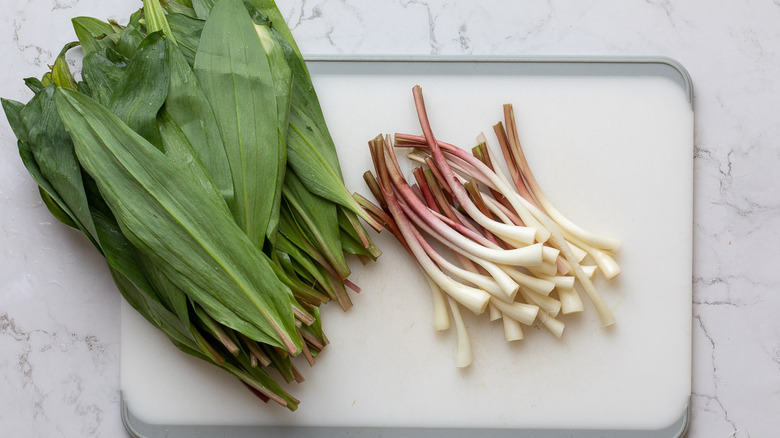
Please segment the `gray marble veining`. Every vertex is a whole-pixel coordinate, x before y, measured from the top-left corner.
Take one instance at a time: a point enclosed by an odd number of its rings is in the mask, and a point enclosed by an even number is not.
[[[690,437],[772,438],[780,428],[780,300],[777,271],[780,267],[780,117],[777,110],[780,102],[780,2],[719,0],[708,2],[656,0],[629,2],[613,0],[509,2],[505,1],[403,0],[372,2],[352,0],[278,0],[304,54],[529,55],[661,55],[673,57],[686,66],[694,81],[696,121],[695,154],[695,216],[693,410]],[[86,257],[95,264],[93,276],[102,276],[99,258],[86,256],[88,244],[49,217],[16,154],[14,137],[4,121],[0,127],[0,211],[11,218],[0,231],[4,259],[26,258],[31,264],[42,251],[60,251],[63,256],[60,266],[39,266],[41,275],[33,276],[0,266],[0,427],[3,436],[90,437],[125,437],[118,410],[118,295],[100,294],[63,280],[62,271],[78,257]],[[6,0],[0,22],[1,96],[23,100],[30,97],[19,78],[40,74],[65,42],[73,39],[69,18],[86,15],[123,20],[141,1],[57,0]],[[23,223],[13,219],[22,210],[34,210],[38,223]]]

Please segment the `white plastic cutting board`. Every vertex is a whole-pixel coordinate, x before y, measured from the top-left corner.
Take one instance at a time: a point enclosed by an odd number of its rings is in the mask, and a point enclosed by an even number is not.
[[[661,429],[680,419],[690,396],[693,113],[684,88],[663,76],[562,76],[361,74],[359,69],[354,72],[316,74],[313,79],[338,149],[348,188],[367,194],[360,175],[372,165],[365,142],[380,133],[419,133],[411,90],[416,83],[422,85],[435,135],[438,139],[471,148],[480,130],[496,145],[491,126],[502,119],[502,103],[514,103],[521,139],[531,166],[547,195],[562,212],[584,228],[622,239],[623,247],[617,258],[624,272],[608,284],[600,277],[595,281],[618,320],[614,328],[600,329],[595,312],[585,296],[586,312],[561,318],[567,324],[562,341],[536,326],[525,329],[526,340],[511,344],[504,342],[501,322],[489,323],[487,315],[466,317],[476,359],[468,370],[454,367],[455,333],[438,334],[432,329],[430,296],[424,278],[388,232],[374,239],[385,255],[368,267],[352,259],[353,281],[363,288],[361,295],[353,295],[354,308],[345,314],[334,304],[323,310],[324,328],[331,342],[313,369],[300,362],[307,381],[290,389],[302,402],[296,413],[260,402],[231,377],[181,353],[125,304],[122,313],[121,385],[125,401],[136,418],[152,424],[199,424],[620,429]]]

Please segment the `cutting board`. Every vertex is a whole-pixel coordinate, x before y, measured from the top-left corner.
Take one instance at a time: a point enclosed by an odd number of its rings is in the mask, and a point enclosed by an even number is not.
[[[653,436],[675,436],[683,426],[691,388],[691,314],[693,123],[690,82],[685,71],[669,60],[635,60],[428,61],[354,60],[311,60],[310,67],[326,118],[339,152],[346,183],[350,190],[367,194],[361,175],[372,166],[366,142],[380,133],[420,133],[412,97],[412,86],[422,85],[433,129],[438,139],[470,148],[481,131],[496,148],[491,126],[502,119],[502,103],[513,103],[527,159],[545,192],[562,213],[586,229],[618,238],[624,243],[616,258],[624,272],[609,283],[599,276],[594,280],[618,320],[612,328],[600,328],[596,313],[584,295],[585,312],[560,318],[567,326],[560,341],[540,326],[527,327],[522,342],[506,343],[501,322],[490,322],[486,316],[465,315],[475,362],[466,370],[455,367],[456,334],[433,331],[430,292],[422,274],[388,232],[373,236],[384,253],[376,263],[364,266],[352,259],[353,279],[363,291],[352,295],[354,308],[344,313],[334,304],[323,309],[324,328],[331,342],[312,369],[300,362],[306,382],[289,386],[292,393],[303,402],[295,413],[259,401],[230,376],[181,353],[125,304],[122,310],[121,385],[128,423],[141,436],[176,436],[176,427],[187,426],[191,437],[198,427],[227,436],[271,426],[373,428],[351,429],[368,435],[383,428],[499,430],[556,430],[584,436],[590,431],[665,431]]]

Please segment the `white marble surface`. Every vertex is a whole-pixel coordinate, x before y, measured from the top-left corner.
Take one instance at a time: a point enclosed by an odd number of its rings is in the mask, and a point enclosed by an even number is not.
[[[498,1],[410,0],[382,1],[311,0],[279,2],[303,52],[314,54],[554,55],[665,55],[684,63],[694,80],[696,117],[693,387],[691,437],[774,437],[780,429],[780,300],[775,273],[780,265],[780,196],[780,112],[780,1],[721,0],[717,1]],[[0,425],[1,436],[48,437],[124,437],[118,404],[119,294],[96,294],[88,284],[108,281],[101,263],[83,239],[54,220],[44,208],[17,155],[13,136],[5,120],[0,122],[0,213],[11,218],[0,231]],[[0,96],[26,101],[30,96],[20,78],[40,75],[65,42],[74,39],[68,19],[79,14],[123,20],[141,1],[95,0],[4,0],[0,28]],[[92,267],[85,282],[66,284],[61,273],[75,263]],[[36,263],[36,256],[48,250],[61,255],[61,264],[44,266]],[[7,268],[11,260],[22,260],[35,274]],[[37,221],[15,220],[33,214]]]

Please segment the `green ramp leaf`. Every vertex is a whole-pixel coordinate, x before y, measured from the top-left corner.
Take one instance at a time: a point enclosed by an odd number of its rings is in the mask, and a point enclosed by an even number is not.
[[[213,109],[227,154],[233,181],[234,199],[230,206],[236,222],[256,246],[262,247],[269,225],[275,224],[278,211],[273,209],[281,195],[280,174],[285,168],[284,151],[280,149],[277,108],[276,89],[270,63],[253,23],[248,13],[239,0],[220,0],[213,9],[205,24],[195,61],[195,73]]]
[[[365,212],[354,199],[344,185],[335,145],[329,132],[306,64],[284,19],[273,0],[245,0],[250,9],[265,17],[284,52],[286,60],[292,71],[293,77],[291,106],[289,119],[290,123],[287,139],[288,164],[298,175],[311,192],[338,204],[358,215],[375,229],[381,229],[381,225]]]
[[[135,54],[114,91],[109,108],[132,129],[138,133],[158,148],[162,148],[160,136],[156,120],[157,114],[164,103],[167,96],[170,78],[167,43],[160,31],[149,35],[141,42]]]
[[[54,64],[52,67],[52,82],[59,87],[69,88],[75,90],[77,86],[76,82],[71,73],[65,57],[67,52],[72,48],[78,46],[79,42],[73,42],[64,46],[60,53],[56,59]]]
[[[290,290],[277,279],[267,261],[223,209],[216,205],[160,151],[132,130],[107,109],[88,97],[62,88],[56,95],[57,107],[65,127],[73,139],[78,157],[83,167],[94,179],[102,195],[114,214],[123,233],[131,243],[154,262],[168,278],[211,314],[215,320],[256,340],[285,349],[294,355],[300,351],[302,344],[295,327]]]
[[[81,170],[71,139],[60,120],[54,101],[56,86],[50,85],[34,97],[19,113],[21,124],[27,136],[24,143],[40,171],[40,175],[48,184],[36,181],[64,212],[68,213],[72,220],[88,237],[93,238],[96,234],[81,176]],[[32,163],[26,164],[29,170]],[[22,154],[28,152],[20,150]]]
[[[115,47],[118,35],[111,25],[100,20],[90,17],[76,17],[71,20],[75,33],[81,44],[84,56],[97,52],[106,47]]]
[[[127,26],[120,31],[118,40],[116,44],[116,51],[128,58],[132,58],[134,55],[139,45],[144,38],[144,35],[141,31],[141,26],[140,22],[142,15],[142,11],[140,10],[131,15]]]
[[[171,42],[176,43],[176,39],[172,33],[170,27],[166,18],[164,9],[158,0],[143,0],[145,24],[148,34],[157,32],[161,32],[168,37]]]
[[[230,215],[228,207],[208,172],[182,130],[167,111],[163,110],[158,117],[160,130],[165,154],[173,165],[179,169],[182,173],[190,178],[192,184],[202,189],[205,196],[209,197],[209,200]]]
[[[198,18],[205,20],[209,15],[217,0],[192,0],[192,5]]]
[[[195,58],[205,21],[201,20],[181,14],[174,13],[166,15],[172,34],[175,38],[178,46],[190,66],[194,66]]]
[[[130,61],[130,60],[118,52],[111,48],[105,48],[97,52],[90,53],[84,57],[82,68],[82,76],[89,85],[91,96],[104,106],[109,106],[114,92],[117,86],[124,77],[124,73]]]
[[[286,201],[294,212],[294,216],[299,217],[302,230],[309,237],[310,241],[315,242],[332,267],[335,268],[341,279],[347,278],[351,272],[344,258],[339,232],[337,209],[334,204],[309,192],[294,172],[288,172],[284,182],[283,193]]]
[[[225,200],[229,203],[233,203],[233,182],[230,167],[214,113],[191,68],[177,45],[168,44],[168,54],[170,65],[170,81],[168,93],[165,103],[165,110],[169,116],[178,126],[184,134]]]

